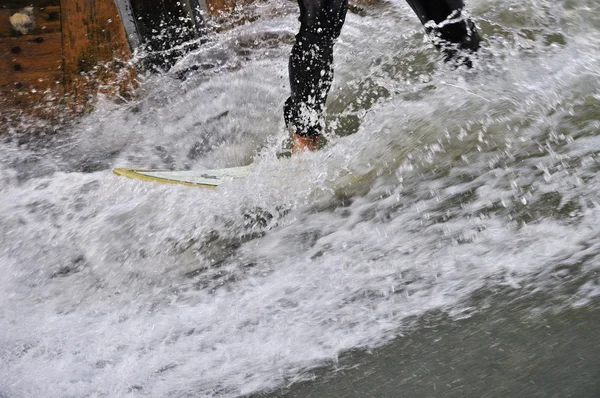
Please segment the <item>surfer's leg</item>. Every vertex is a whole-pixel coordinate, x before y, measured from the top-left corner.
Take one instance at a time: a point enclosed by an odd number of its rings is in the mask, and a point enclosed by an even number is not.
[[[461,13],[464,8],[464,4],[462,0],[406,0],[411,7],[415,12],[425,27],[426,31],[434,36],[434,44],[444,52],[446,60],[455,58],[470,67],[471,63],[470,60],[462,54],[477,51],[481,40],[472,21],[465,17]]]
[[[322,115],[327,96],[333,80],[333,48],[334,42],[340,34],[347,10],[347,0],[299,0],[301,29],[296,36],[296,41],[292,49],[289,61],[289,72],[291,95],[286,101],[284,109],[284,118],[289,129],[300,138],[312,138],[316,140],[322,132],[323,124]]]

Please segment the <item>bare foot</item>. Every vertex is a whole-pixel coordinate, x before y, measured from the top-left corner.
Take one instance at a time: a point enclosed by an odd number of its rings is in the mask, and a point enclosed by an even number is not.
[[[319,149],[319,144],[321,137],[319,136],[315,136],[311,137],[307,136],[302,136],[298,134],[294,133],[293,136],[293,145],[292,154],[296,154],[301,152],[310,151],[315,151]]]

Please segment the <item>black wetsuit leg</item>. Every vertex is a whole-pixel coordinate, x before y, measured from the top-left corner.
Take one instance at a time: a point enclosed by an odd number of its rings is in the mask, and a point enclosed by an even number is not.
[[[474,23],[470,20],[464,17],[461,12],[464,8],[464,4],[462,0],[406,0],[417,15],[422,23],[425,27],[427,33],[434,35],[433,42],[437,48],[444,52],[447,61],[458,56],[459,50],[476,51],[479,49],[481,39],[476,30]],[[456,60],[459,62],[465,64],[470,67],[471,63],[468,57],[463,57]]]
[[[321,133],[323,124],[322,115],[327,96],[333,80],[333,48],[334,42],[339,36],[345,19],[347,8],[347,0],[298,0],[300,8],[300,18],[301,26],[291,53],[289,61],[289,75],[291,91],[291,95],[286,102],[284,109],[284,115],[287,127],[304,136],[315,136]]]
[[[322,132],[323,126],[322,115],[327,97],[333,78],[333,44],[340,35],[347,9],[347,0],[298,0],[300,11],[300,30],[296,37],[289,61],[289,74],[291,93],[284,106],[284,116],[287,128],[303,136],[317,136]],[[465,5],[462,0],[406,0],[425,26],[427,32],[434,35],[434,44],[445,53],[447,59],[454,57],[459,49],[477,51],[480,40],[473,23],[460,14]],[[466,59],[462,61],[468,65],[470,61]]]

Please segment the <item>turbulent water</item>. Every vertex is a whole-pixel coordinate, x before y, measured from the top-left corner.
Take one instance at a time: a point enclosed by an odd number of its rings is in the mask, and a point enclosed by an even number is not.
[[[101,102],[95,112],[52,137],[32,139],[7,135],[0,144],[0,397],[80,397],[111,396],[195,397],[263,394],[306,396],[322,380],[336,380],[360,366],[354,385],[332,382],[340,390],[313,392],[313,396],[515,396],[529,388],[527,396],[598,396],[600,389],[599,338],[593,331],[600,327],[600,177],[600,4],[593,0],[543,1],[480,1],[469,1],[469,9],[486,41],[471,70],[444,65],[408,6],[401,1],[367,6],[350,15],[336,49],[336,76],[328,107],[328,146],[318,153],[277,159],[286,137],[280,110],[288,92],[287,57],[298,22],[295,3],[278,1],[254,4],[252,21],[213,37],[167,72],[144,79],[137,98],[126,105]],[[259,175],[230,182],[215,191],[144,183],[113,176],[111,168],[125,166],[197,169],[245,165],[256,162]],[[521,343],[520,349],[505,350],[501,364],[483,351],[498,346]],[[547,375],[544,383],[564,389],[547,391],[526,377],[537,369]],[[380,357],[396,367],[383,382],[374,383],[386,368],[375,363]],[[480,369],[489,369],[485,383]]]

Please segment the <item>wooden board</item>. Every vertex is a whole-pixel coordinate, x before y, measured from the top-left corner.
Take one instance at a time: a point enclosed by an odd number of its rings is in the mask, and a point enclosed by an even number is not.
[[[111,0],[0,0],[0,105],[5,111],[0,112],[0,133],[7,131],[5,125],[35,125],[27,121],[32,115],[50,123],[54,120],[70,120],[77,113],[91,109],[98,93],[128,97],[136,86],[134,66],[130,64],[131,52],[115,1]],[[18,11],[32,16],[33,23],[28,31],[16,30],[9,19]],[[25,127],[22,131],[35,131]],[[32,11],[23,9],[32,6]]]
[[[61,12],[65,82],[65,87],[69,102],[79,111],[85,110],[85,105],[100,91],[110,94],[118,93],[126,96],[129,89],[135,84],[135,75],[133,67],[129,67],[127,63],[131,58],[131,52],[116,4],[111,0],[96,1],[86,0],[61,0]]]
[[[1,106],[18,115],[36,115],[42,117],[50,117],[53,113],[53,104],[58,102],[64,95],[62,60],[62,36],[60,32],[41,35],[25,35],[18,37],[8,37],[0,38],[0,68],[3,72],[0,76],[0,96],[2,96]]]
[[[217,16],[220,12],[224,12],[231,11],[237,4],[241,4],[244,2],[233,0],[207,0],[207,6],[211,14],[216,14]]]
[[[17,37],[0,38],[0,68],[3,72],[0,76],[0,86],[8,86],[18,89],[21,85],[35,86],[41,90],[55,86],[57,82],[62,83],[63,78],[62,61],[62,34],[58,32],[41,35],[29,35]]]
[[[34,27],[28,34],[38,35],[57,32],[61,31],[61,25],[60,6],[56,5],[49,5],[51,6],[41,7],[37,6],[33,8]],[[0,8],[0,37],[14,36],[18,36],[22,35],[13,28],[10,22],[10,17],[14,14],[22,10],[22,7],[18,7],[10,8],[6,7],[4,8]]]
[[[0,9],[5,8],[12,8],[19,9],[30,6],[40,7],[55,6],[60,6],[60,0],[2,0],[0,7]]]

